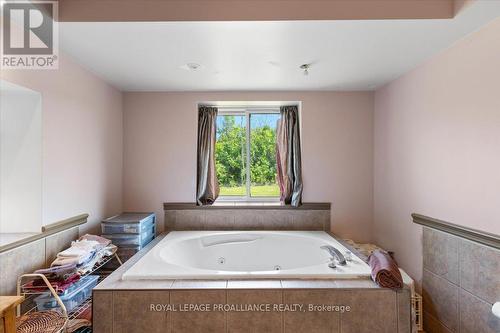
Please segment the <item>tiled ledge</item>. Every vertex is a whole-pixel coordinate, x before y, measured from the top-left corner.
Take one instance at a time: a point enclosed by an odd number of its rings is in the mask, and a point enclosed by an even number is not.
[[[14,241],[10,242],[2,242],[0,245],[0,253],[22,246],[31,243],[62,231],[68,230],[72,228],[80,225],[86,223],[89,215],[87,214],[82,214],[77,216],[76,216],[48,225],[42,227],[42,232],[38,233],[30,233],[20,237],[16,237]]]
[[[124,281],[119,279],[114,281],[109,281],[93,289],[101,291],[135,290],[210,290],[215,289],[219,290],[232,289],[249,289],[253,290],[272,289],[331,289],[354,290],[382,290],[383,288],[378,287],[375,283],[368,279],[350,279],[328,280],[266,280],[262,279],[256,280],[154,280]]]
[[[247,202],[225,201],[221,201],[213,204],[214,205],[200,206],[196,205],[196,203],[164,203],[164,210],[200,210],[245,209],[245,210],[252,209],[261,210],[265,209],[274,210],[330,210],[332,204],[328,203],[304,203],[298,207],[293,207],[289,205],[285,205],[278,202]]]

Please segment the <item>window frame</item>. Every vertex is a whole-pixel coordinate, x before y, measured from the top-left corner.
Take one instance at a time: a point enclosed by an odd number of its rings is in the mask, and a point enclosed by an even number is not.
[[[250,118],[252,114],[280,114],[280,107],[244,107],[240,108],[230,107],[218,107],[218,111],[217,116],[245,116],[246,126],[246,192],[246,196],[219,196],[216,201],[221,202],[280,202],[280,196],[275,197],[267,196],[251,197],[250,163],[251,159],[250,150],[250,133],[251,129]]]

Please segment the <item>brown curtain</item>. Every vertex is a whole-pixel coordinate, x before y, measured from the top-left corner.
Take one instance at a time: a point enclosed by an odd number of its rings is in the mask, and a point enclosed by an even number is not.
[[[300,144],[299,121],[298,106],[281,106],[280,111],[281,117],[277,125],[276,144],[277,172],[278,183],[280,190],[280,200],[285,203],[296,207],[300,205],[302,201],[302,189],[303,191],[301,164],[301,149]]]
[[[197,161],[197,192],[196,197],[197,201],[197,205],[209,205],[214,203],[219,194],[219,188],[215,166],[215,153],[216,131],[216,126],[217,108],[215,107],[200,106],[198,112],[198,138]]]

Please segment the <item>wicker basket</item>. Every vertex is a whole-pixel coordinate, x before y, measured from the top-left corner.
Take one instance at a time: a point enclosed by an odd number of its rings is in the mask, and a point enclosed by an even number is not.
[[[57,333],[62,332],[66,325],[67,321],[66,317],[60,313],[56,311],[43,311],[39,312],[32,312],[17,318],[16,319],[16,333]]]

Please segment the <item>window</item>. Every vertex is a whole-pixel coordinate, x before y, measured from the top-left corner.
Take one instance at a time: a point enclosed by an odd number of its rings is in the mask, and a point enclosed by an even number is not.
[[[215,155],[217,175],[220,187],[220,199],[249,200],[255,199],[262,200],[278,200],[280,195],[276,177],[276,126],[280,117],[279,110],[275,109],[250,110],[246,109],[233,110],[220,108],[217,118],[217,129]]]

